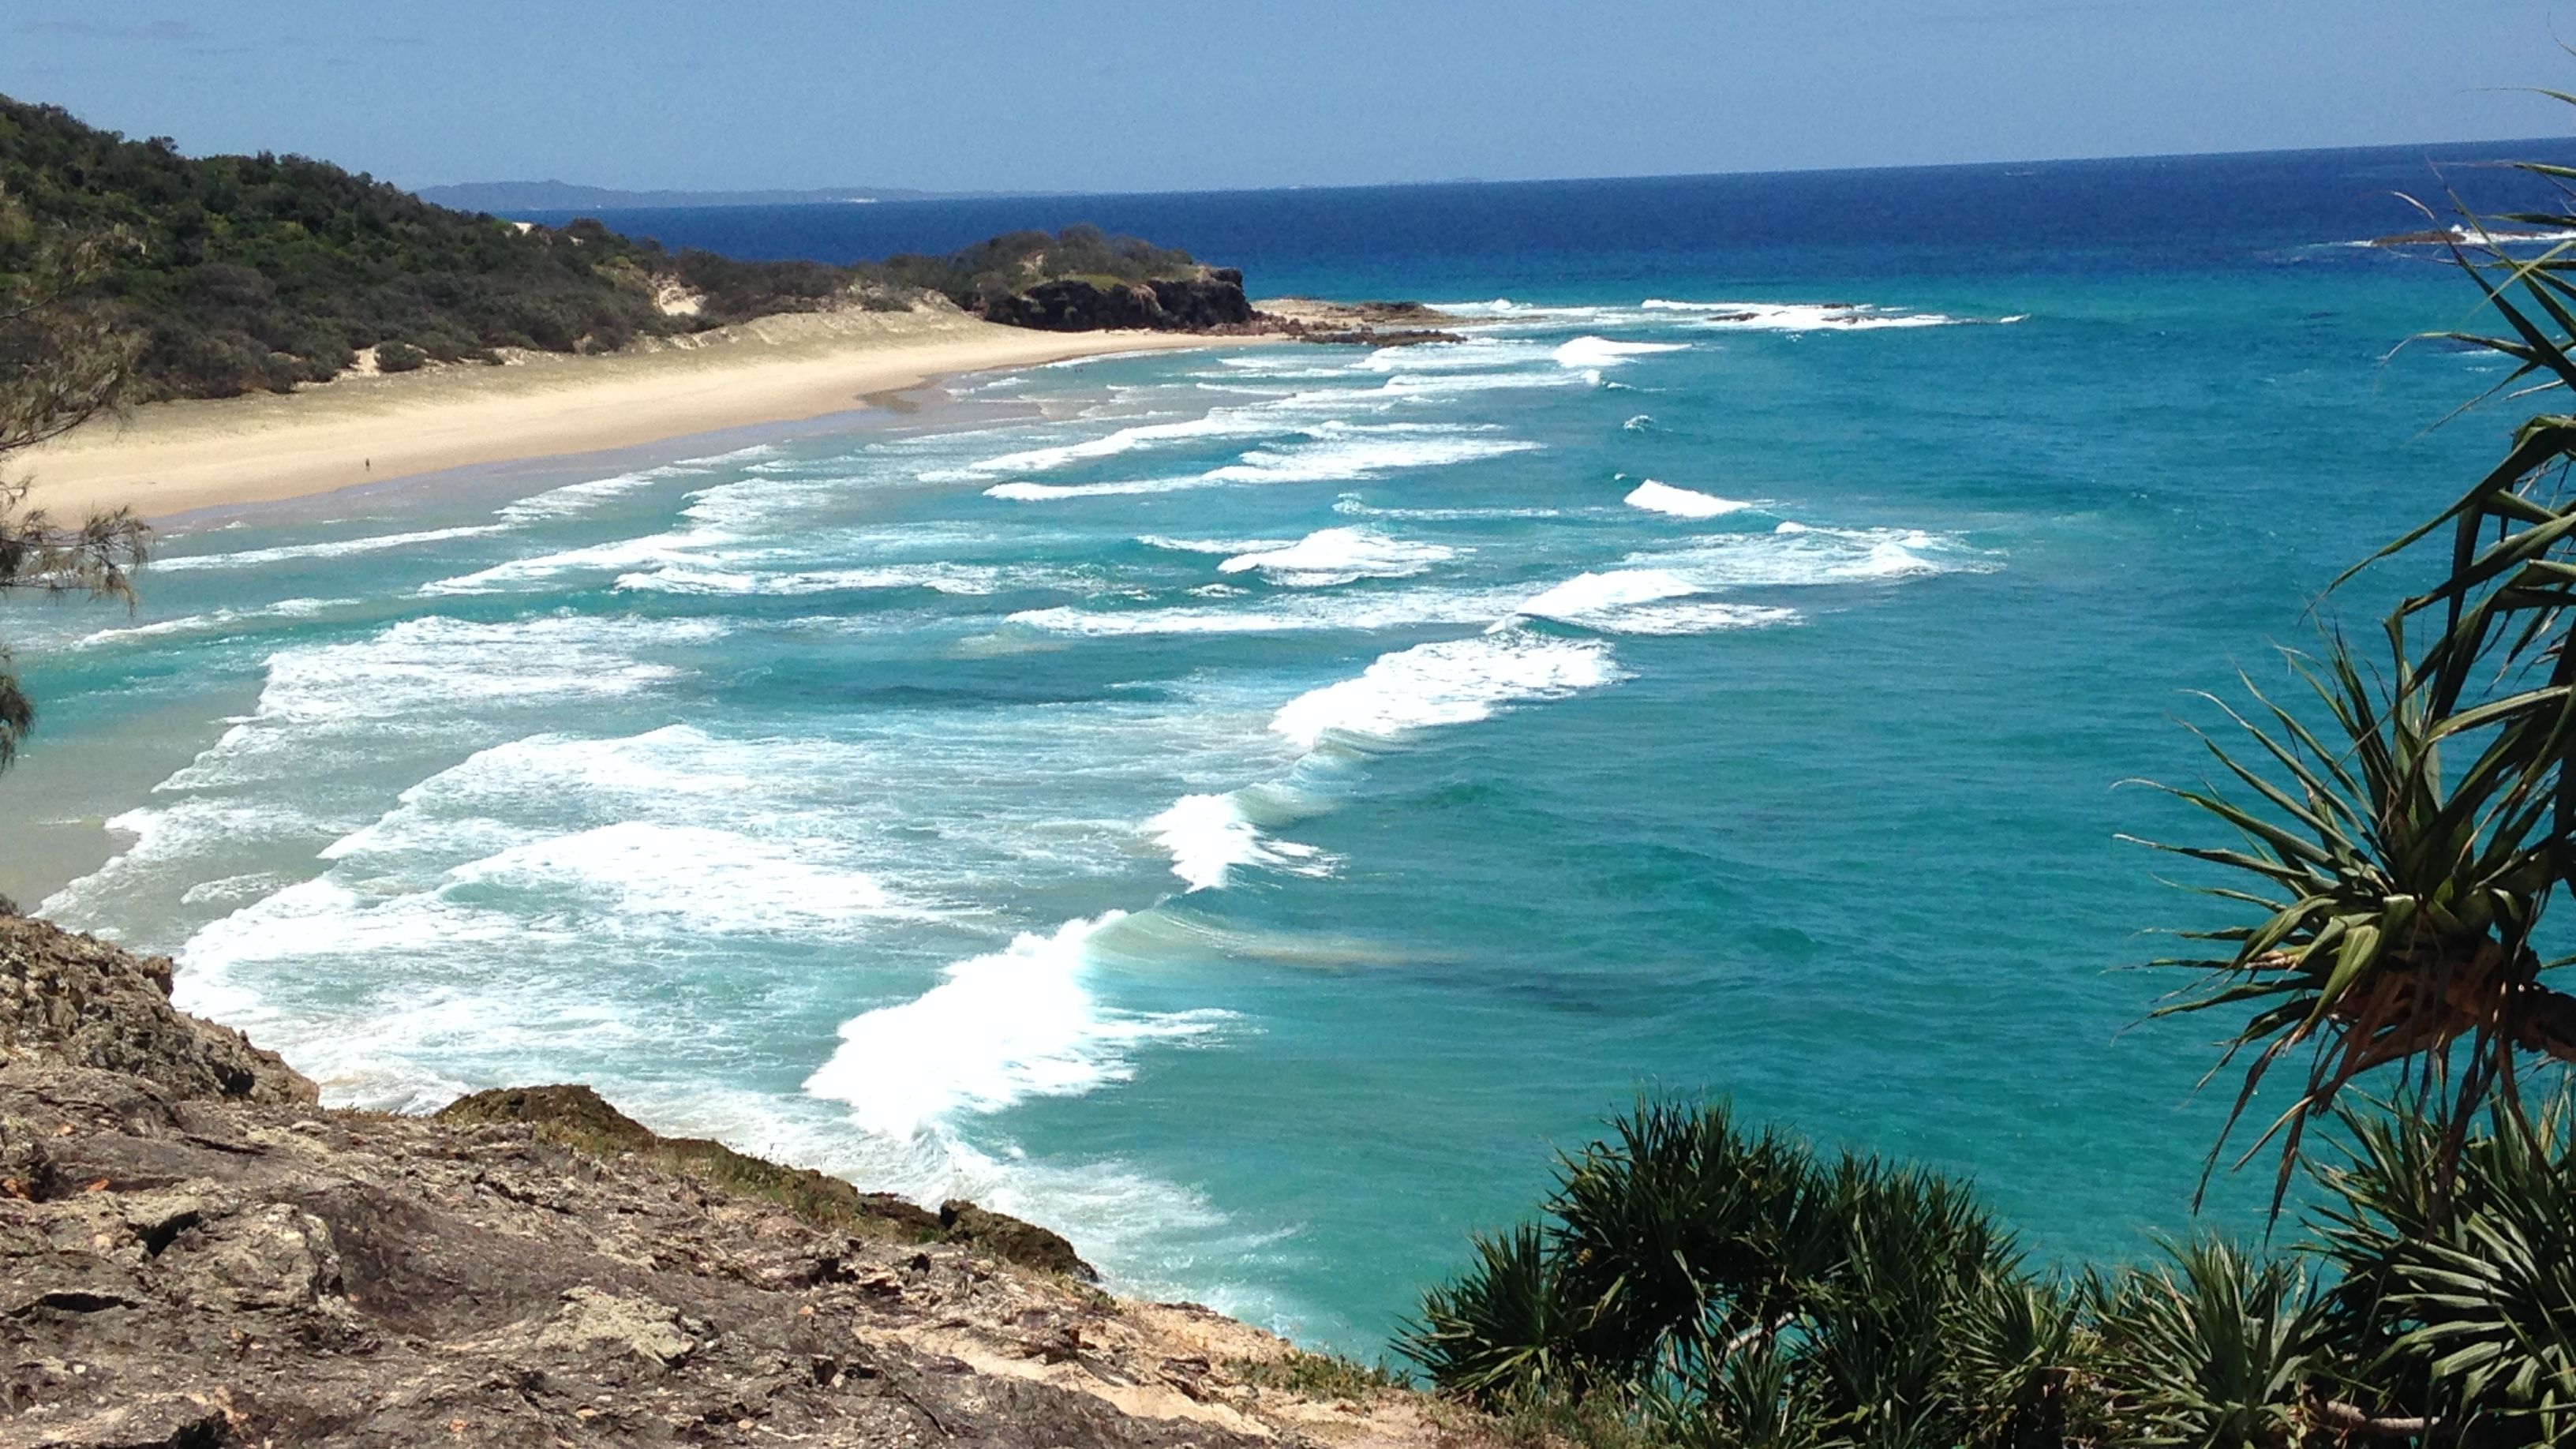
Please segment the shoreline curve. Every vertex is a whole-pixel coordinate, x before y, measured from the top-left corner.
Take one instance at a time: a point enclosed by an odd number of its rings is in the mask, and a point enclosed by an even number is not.
[[[657,347],[600,356],[514,354],[507,366],[457,365],[392,376],[352,376],[285,394],[150,403],[20,454],[15,472],[32,485],[27,504],[66,522],[124,506],[154,520],[211,508],[276,502],[477,465],[613,450],[735,428],[794,422],[881,405],[885,396],[953,375],[1123,353],[1240,345],[1264,339],[1139,331],[1057,333],[1002,326],[944,310],[904,313],[836,312],[774,315]]]

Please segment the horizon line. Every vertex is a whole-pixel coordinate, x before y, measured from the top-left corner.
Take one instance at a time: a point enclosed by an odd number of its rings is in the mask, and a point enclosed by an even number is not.
[[[919,186],[885,187],[882,192],[911,194],[864,198],[868,204],[899,205],[945,201],[1055,198],[1253,194],[1286,192],[1565,185],[1605,182],[1694,180],[2132,163],[2527,145],[2576,147],[2576,134],[2317,146],[2269,147],[1890,164],[1762,167],[1718,171],[1620,172],[1573,176],[1510,178],[1461,177],[1365,182],[1281,183],[1259,185],[1086,189],[978,189],[940,190]],[[743,192],[852,192],[841,201],[784,202],[765,205],[855,205],[872,188],[827,186],[624,187],[582,182],[516,179],[432,183],[408,188],[416,195],[432,190],[478,187],[554,185],[637,195],[718,195]],[[2456,164],[2511,165],[2513,157],[2449,158]]]

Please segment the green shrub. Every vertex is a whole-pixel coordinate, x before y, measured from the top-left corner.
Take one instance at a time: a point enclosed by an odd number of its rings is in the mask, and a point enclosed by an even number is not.
[[[414,371],[424,366],[430,355],[421,348],[403,341],[388,341],[377,345],[375,356],[379,370],[388,373],[400,373]]]
[[[2307,1409],[2315,1387],[2331,1370],[2333,1345],[2315,1281],[2300,1264],[2258,1259],[2215,1238],[2169,1246],[2172,1267],[2134,1270],[2092,1284],[2093,1314],[2103,1341],[2100,1369],[2107,1390],[2120,1407],[2117,1441],[2124,1443],[2225,1446],[2296,1444],[2311,1424]]]
[[[2345,1114],[2347,1156],[2316,1169],[2327,1200],[2316,1212],[2317,1245],[2337,1272],[2326,1309],[2356,1365],[2354,1395],[2384,1413],[2488,1424],[2500,1439],[2537,1444],[2576,1443],[2576,1206],[2576,1141],[2571,1141],[2569,1102],[2563,1096],[2539,1116],[2533,1141],[2502,1130],[2469,1141],[2447,1181],[2437,1127],[2406,1103],[2387,1115]]]
[[[2475,1449],[2576,1444],[2576,1105],[2561,1097],[2529,1138],[2511,1116],[2464,1143],[2451,1176],[2437,1123],[2402,1101],[2387,1113],[2344,1115],[2345,1159],[2313,1168],[2322,1196],[2305,1253],[2267,1258],[2209,1236],[2168,1245],[2159,1264],[2063,1278],[2025,1272],[2007,1236],[1965,1185],[1931,1172],[1846,1153],[1827,1159],[1785,1132],[1742,1129],[1722,1105],[1646,1102],[1612,1122],[1603,1138],[1561,1158],[1542,1222],[1474,1239],[1467,1269],[1429,1291],[1399,1347],[1439,1389],[1486,1411],[1529,1441],[1687,1449],[1811,1446],[1923,1446],[2046,1449],[2072,1444],[2274,1449],[2342,1443],[2444,1443]]]
[[[1936,1174],[1846,1154],[1827,1160],[1785,1132],[1741,1130],[1724,1105],[1647,1102],[1612,1122],[1609,1136],[1561,1159],[1545,1223],[1478,1240],[1470,1269],[1429,1293],[1401,1348],[1442,1388],[1494,1409],[1543,1401],[1589,1402],[1675,1443],[1790,1443],[1829,1432],[1867,1444],[1957,1444],[1980,1421],[2006,1433],[2050,1422],[2054,1364],[2032,1365],[2058,1337],[2059,1308],[2033,1305],[2020,1339],[1995,1307],[1975,1374],[1953,1349],[1962,1320],[2029,1290],[2007,1240],[1967,1188]]]
[[[1365,1364],[1337,1355],[1294,1350],[1276,1360],[1242,1360],[1229,1365],[1230,1372],[1240,1381],[1266,1388],[1276,1388],[1313,1397],[1361,1399],[1385,1390],[1411,1387],[1409,1376],[1384,1364]]]

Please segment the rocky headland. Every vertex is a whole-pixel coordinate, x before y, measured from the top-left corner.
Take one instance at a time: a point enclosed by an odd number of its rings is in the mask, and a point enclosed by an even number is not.
[[[1279,336],[1318,344],[1396,346],[1464,340],[1456,329],[1476,321],[1411,301],[1334,302],[1296,296],[1251,303],[1238,268],[1200,266],[1185,274],[1131,282],[1109,278],[1068,277],[1034,283],[1016,292],[978,300],[975,310],[987,321],[1048,331],[1148,330],[1222,336]]]
[[[1194,1305],[1132,1302],[1101,1292],[1073,1245],[1049,1230],[957,1201],[936,1211],[697,1139],[662,1138],[579,1085],[479,1092],[426,1119],[323,1108],[313,1083],[238,1034],[170,1007],[171,964],[28,919],[0,916],[0,1340],[8,1351],[0,1446],[209,1449],[219,1446],[740,1444],[1057,1446],[1486,1445],[1497,1441],[1453,1409]]]
[[[1400,346],[1465,340],[1457,329],[1477,325],[1478,319],[1440,310],[1418,301],[1380,301],[1338,302],[1306,297],[1284,297],[1260,301],[1256,310],[1267,330],[1311,343],[1333,345]]]
[[[1187,274],[1130,282],[1107,278],[1071,277],[1037,282],[1017,292],[984,301],[980,310],[987,321],[1051,331],[1138,330],[1206,332],[1255,331],[1256,314],[1246,297],[1239,269],[1201,266]]]

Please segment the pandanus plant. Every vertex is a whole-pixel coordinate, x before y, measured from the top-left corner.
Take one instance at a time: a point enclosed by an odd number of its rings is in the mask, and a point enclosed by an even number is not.
[[[2305,1081],[2246,1155],[2278,1135],[2283,1146],[2274,1202],[2287,1187],[2308,1124],[2350,1083],[2383,1067],[2402,1066],[2454,1144],[2489,1101],[2520,1102],[2520,1065],[2528,1053],[2576,1061],[2576,1002],[2542,981],[2549,968],[2532,939],[2558,874],[2551,831],[2553,772],[2530,769],[2519,734],[2490,727],[2465,769],[2445,770],[2443,743],[2476,744],[2459,715],[2443,717],[2407,662],[2402,631],[2392,624],[2393,677],[2369,681],[2339,640],[2321,662],[2294,662],[2333,724],[2327,738],[2253,688],[2261,723],[2220,705],[2275,769],[2267,775],[2212,739],[2207,746],[2223,770],[2261,799],[2245,804],[2207,788],[2171,792],[2237,829],[2240,847],[2159,846],[2254,878],[2256,884],[2215,887],[2209,893],[2262,912],[2256,920],[2186,935],[2232,948],[2225,956],[2165,961],[2204,972],[2202,985],[2157,1009],[2160,1015],[2250,1004],[2255,1009],[2230,1042],[2219,1069],[2251,1052],[2227,1122],[2232,1131],[2275,1064],[2304,1057]]]
[[[2386,620],[2387,673],[2368,681],[2340,638],[2306,675],[2332,721],[2322,737],[2257,693],[2259,724],[2235,715],[2254,749],[2243,757],[2212,742],[2220,767],[2257,798],[2232,800],[2211,789],[2176,791],[2244,836],[2243,849],[2180,849],[2255,882],[2214,893],[2262,912],[2257,920],[2198,936],[2233,947],[2226,956],[2170,963],[2201,968],[2205,983],[2163,1007],[2165,1013],[2253,1005],[2220,1067],[2252,1053],[2219,1145],[2235,1130],[2271,1067],[2304,1053],[2306,1080],[2246,1155],[2279,1138],[2276,1212],[2310,1122],[2355,1080],[2390,1066],[2437,1128],[2439,1180],[2447,1182],[2475,1118],[2492,1107],[2530,1137],[2523,1078],[2533,1065],[2576,1063],[2576,997],[2555,986],[2536,934],[2550,900],[2576,883],[2576,653],[2576,505],[2566,486],[2576,447],[2576,416],[2546,412],[2522,424],[2505,459],[2445,510],[2381,550],[2365,566],[2448,534],[2448,564],[2434,586],[2401,602]],[[2505,328],[2500,335],[2443,334],[2513,359],[2514,371],[2492,394],[2515,398],[2576,386],[2576,251],[2562,244],[2525,256],[2515,235],[2476,221],[2450,248]],[[2497,219],[2556,233],[2576,228],[2575,170],[2526,166],[2561,186],[2564,208]]]

